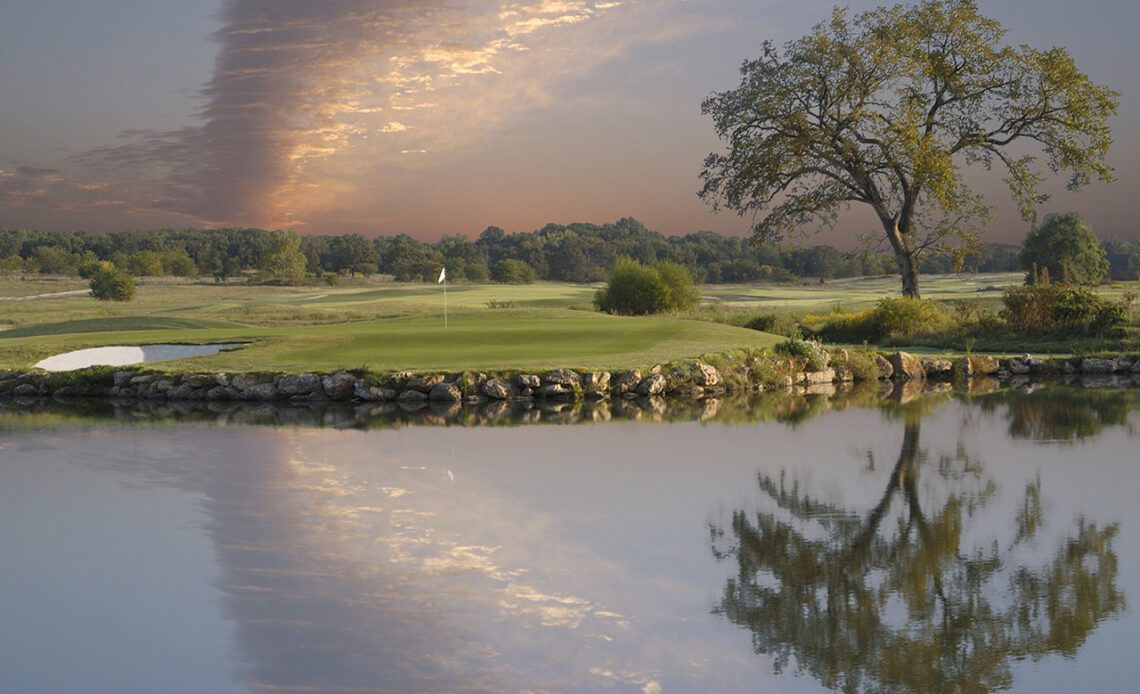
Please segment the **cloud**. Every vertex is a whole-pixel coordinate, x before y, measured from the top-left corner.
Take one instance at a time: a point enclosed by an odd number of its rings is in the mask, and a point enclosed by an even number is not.
[[[101,206],[114,199],[137,214],[164,215],[210,224],[274,227],[315,225],[337,231],[339,219],[361,216],[360,205],[375,204],[377,189],[394,190],[409,167],[439,166],[442,159],[404,156],[410,154],[456,155],[525,114],[558,102],[560,86],[623,54],[639,40],[654,40],[644,13],[656,3],[549,0],[457,3],[443,0],[225,0],[219,13],[218,50],[212,78],[201,91],[200,125],[174,130],[134,130],[123,133],[121,142],[75,155],[68,188],[100,194]],[[56,174],[55,170],[25,165],[17,169],[23,179]],[[26,181],[12,195],[28,196]]]

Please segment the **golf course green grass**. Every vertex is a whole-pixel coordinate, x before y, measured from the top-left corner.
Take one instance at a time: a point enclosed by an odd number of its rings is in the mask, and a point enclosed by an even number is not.
[[[412,370],[535,369],[562,367],[615,368],[649,365],[733,348],[770,346],[780,337],[722,324],[668,317],[621,317],[570,308],[588,306],[595,287],[549,283],[521,286],[471,285],[448,288],[448,322],[444,328],[442,288],[434,285],[370,285],[350,287],[302,288],[153,282],[141,285],[133,303],[107,303],[76,295],[0,302],[0,319],[12,326],[0,332],[0,368],[25,369],[48,356],[78,349],[114,345],[241,342],[245,346],[213,356],[156,364],[156,368],[240,371],[329,371],[346,368],[365,368],[376,371]],[[12,298],[56,293],[72,289],[66,281],[55,287],[9,282],[0,285],[1,296]]]

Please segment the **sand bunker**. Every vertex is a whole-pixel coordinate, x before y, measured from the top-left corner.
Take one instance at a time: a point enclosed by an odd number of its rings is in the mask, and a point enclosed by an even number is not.
[[[213,355],[225,349],[240,346],[237,344],[227,343],[225,344],[195,345],[161,344],[134,346],[111,346],[78,350],[49,357],[37,363],[34,367],[54,372],[75,370],[97,365],[119,366],[172,360],[200,356]]]

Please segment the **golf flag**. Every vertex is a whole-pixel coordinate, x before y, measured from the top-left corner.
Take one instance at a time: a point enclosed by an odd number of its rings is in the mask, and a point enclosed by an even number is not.
[[[442,283],[444,282],[446,278],[446,273],[445,268],[444,266],[441,270],[437,283]]]

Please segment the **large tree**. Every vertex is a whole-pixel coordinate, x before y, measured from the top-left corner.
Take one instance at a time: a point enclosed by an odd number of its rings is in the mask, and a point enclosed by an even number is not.
[[[1074,190],[1095,179],[1112,181],[1112,173],[1104,159],[1112,139],[1107,120],[1117,109],[1117,92],[1091,82],[1063,48],[1011,47],[1003,43],[1004,30],[997,21],[981,16],[971,0],[928,0],[919,4],[875,9],[850,20],[845,9],[835,9],[830,23],[817,25],[809,34],[780,49],[765,41],[760,59],[744,62],[740,87],[712,95],[703,103],[728,151],[710,154],[703,165],[701,198],[755,218],[755,237],[767,240],[812,223],[829,229],[852,202],[873,208],[901,272],[903,295],[918,297],[917,261],[928,251],[976,240],[974,226],[987,212],[981,198],[964,183],[961,168],[972,165],[1003,170],[1008,188],[1027,220],[1043,199],[1038,154],[1051,172],[1065,171]]]

